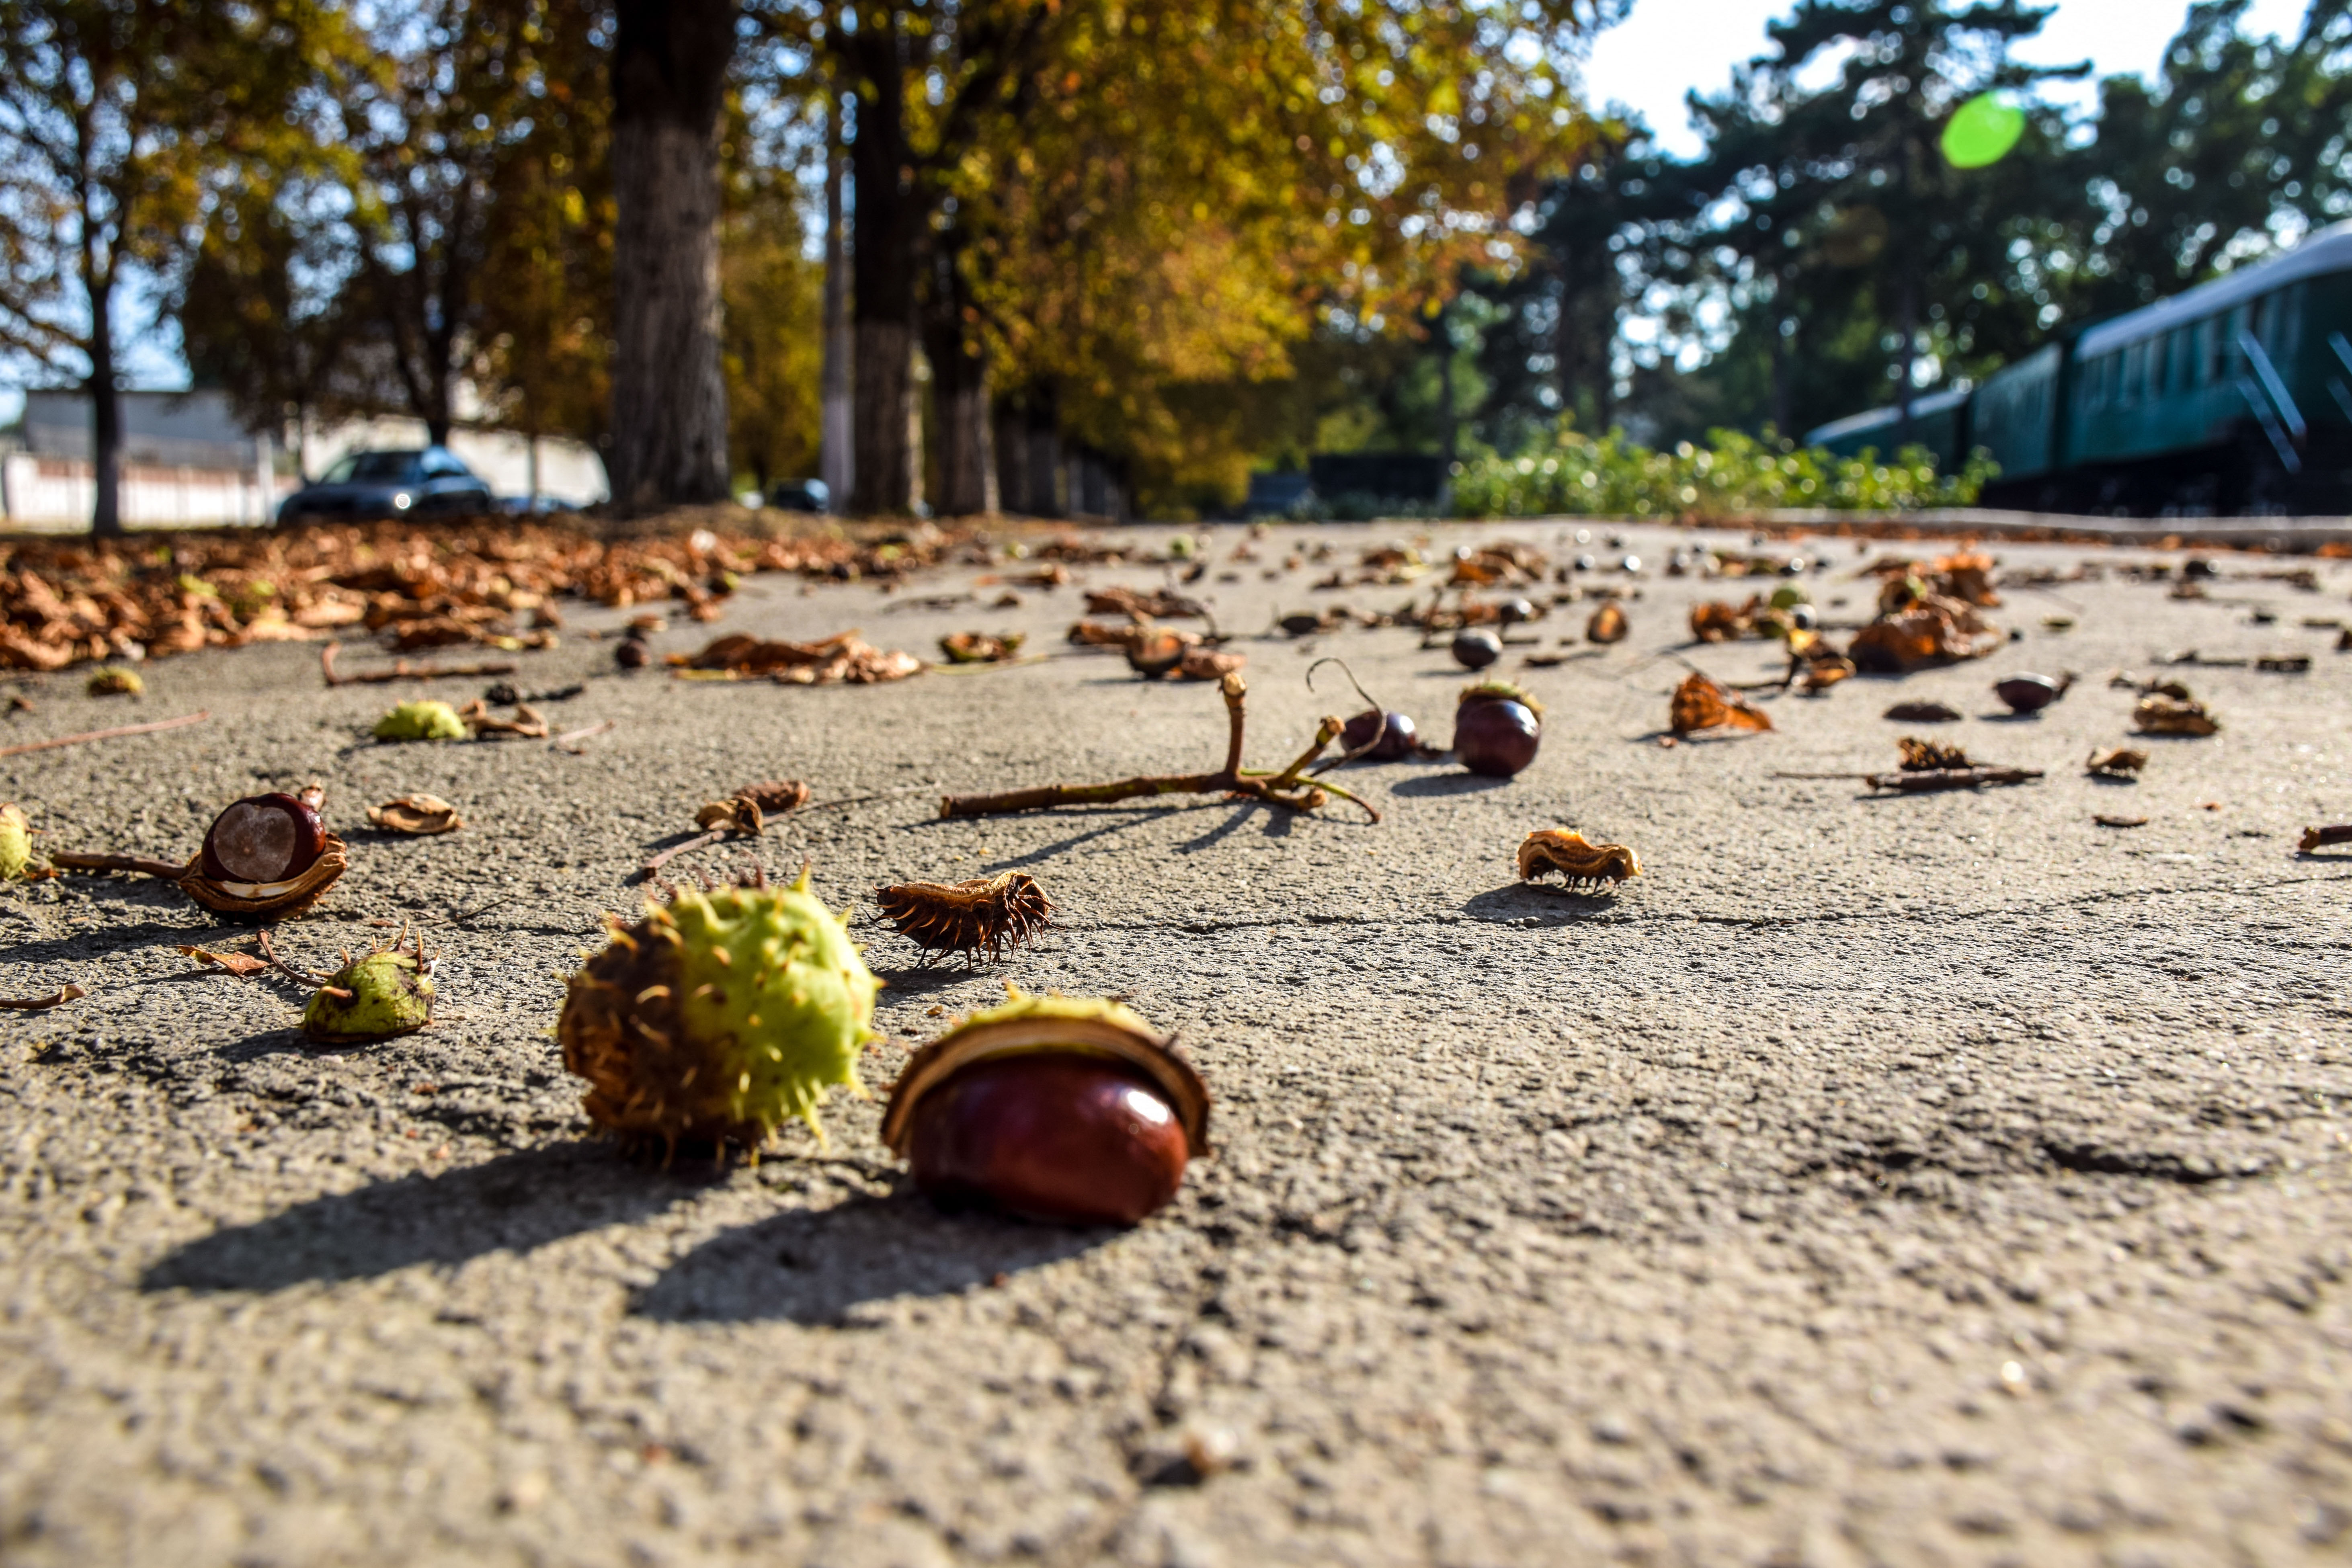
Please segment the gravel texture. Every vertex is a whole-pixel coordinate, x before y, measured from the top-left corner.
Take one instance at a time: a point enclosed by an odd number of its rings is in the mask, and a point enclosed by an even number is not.
[[[2012,591],[1992,618],[2024,636],[1984,662],[1767,700],[1770,735],[1660,744],[1683,659],[1730,681],[1778,673],[1769,644],[1684,647],[1688,605],[1755,586],[1658,574],[1678,533],[1643,528],[1631,639],[1522,677],[1549,707],[1540,759],[1509,784],[1423,762],[1349,769],[1385,820],[1192,799],[943,823],[937,794],[1214,766],[1225,731],[1213,687],[1141,683],[1105,655],[875,688],[807,689],[610,675],[616,614],[586,609],[518,683],[588,689],[548,709],[559,730],[615,721],[572,756],[542,742],[374,746],[369,722],[415,686],[322,689],[310,646],[267,646],[156,663],[140,704],[85,699],[77,675],[31,679],[0,744],[208,707],[208,724],[0,763],[47,845],[183,858],[229,799],[320,777],[353,868],[279,950],[317,969],[415,921],[438,957],[442,1020],[420,1036],[346,1051],[306,1046],[292,984],[194,973],[175,945],[240,941],[164,884],[88,876],[0,891],[1,992],[89,991],[55,1012],[0,1016],[0,1560],[11,1564],[1139,1563],[2243,1564],[2340,1561],[2352,1547],[2352,850],[2296,854],[2305,825],[2352,819],[2352,658],[2305,619],[2352,618],[2352,565],[2321,563],[2317,594],[2254,577],[2278,561],[2227,556],[2202,602],[2115,573],[2133,554],[2005,545],[2005,567],[2106,564],[2105,580]],[[1216,1149],[1167,1212],[1127,1234],[1059,1230],[933,1212],[875,1139],[879,1102],[834,1097],[824,1142],[795,1128],[756,1167],[642,1169],[592,1137],[551,1036],[562,979],[699,801],[781,774],[848,805],[774,823],[755,858],[852,905],[886,990],[865,1078],[878,1089],[949,1013],[1022,986],[1119,994],[1181,1038],[1216,1092]],[[1250,760],[1277,765],[1352,694],[1308,657],[1331,654],[1442,742],[1461,673],[1403,629],[1261,637],[1277,611],[1401,605],[1407,587],[1315,592],[1285,553],[1329,542],[1340,564],[1412,524],[1277,530],[1201,584],[1250,658]],[[757,577],[718,627],[674,626],[662,652],[734,629],[805,637],[861,624],[875,642],[926,654],[949,629],[1019,630],[1059,656],[1077,587],[939,610],[905,601],[972,585],[958,568],[904,592]],[[929,968],[871,913],[876,884],[1009,869],[1034,874],[1062,909],[1044,941],[997,969]],[[2132,696],[2107,677],[2185,647],[2212,658],[2310,652],[2309,675],[2173,668],[2223,719],[2218,737],[2158,741],[2142,783],[2084,777],[2088,752],[2124,742]],[[1912,731],[2049,774],[2018,788],[1906,799],[1773,773],[1882,770]],[[1635,847],[1646,872],[1611,898],[1574,899],[1514,884],[1518,838],[1552,825]],[[371,834],[362,808],[417,790],[457,803],[467,827],[428,840]],[[2069,668],[2084,679],[2038,720],[1995,718],[1993,679]],[[1811,588],[1832,621],[1867,614],[1853,544],[1825,541]],[[1437,548],[1510,531],[1565,557],[1620,552],[1550,526],[1437,529]],[[1879,715],[1915,698],[1969,715],[1928,731]],[[1581,605],[1523,629],[1550,646],[1582,630]],[[1158,584],[1157,569],[1094,567],[1078,583]],[[745,851],[708,849],[675,868],[740,867]]]

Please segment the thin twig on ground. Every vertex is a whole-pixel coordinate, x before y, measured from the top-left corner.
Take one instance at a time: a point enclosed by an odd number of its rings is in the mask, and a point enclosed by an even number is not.
[[[0,1009],[33,1011],[48,1009],[83,997],[88,994],[82,987],[68,984],[52,995],[24,998],[0,998]]]
[[[187,876],[189,868],[184,864],[131,856],[59,851],[47,856],[52,866],[61,869],[100,872],[116,871],[146,875],[178,882]]]
[[[1378,811],[1351,792],[1326,779],[1310,781],[1302,775],[1339,736],[1344,725],[1335,717],[1323,718],[1308,748],[1280,772],[1245,769],[1241,765],[1244,741],[1246,682],[1237,671],[1223,676],[1219,685],[1229,716],[1228,749],[1223,766],[1213,772],[1186,774],[1144,775],[1097,784],[1053,784],[985,795],[944,796],[940,815],[947,818],[992,815],[1072,805],[1103,804],[1133,798],[1181,794],[1223,794],[1246,796],[1293,811],[1312,812],[1335,795],[1362,808],[1373,823],[1381,820]]]
[[[26,743],[0,749],[0,758],[68,746],[83,742],[171,730],[202,721],[209,718],[209,710],[201,710],[195,713],[169,720],[121,726],[70,735],[47,741]]]
[[[427,679],[504,675],[513,673],[519,667],[513,661],[491,661],[457,666],[412,665],[404,658],[396,660],[391,668],[341,675],[334,668],[334,659],[343,645],[331,640],[321,647],[320,663],[325,684],[331,688],[354,684],[382,684],[402,679]]]

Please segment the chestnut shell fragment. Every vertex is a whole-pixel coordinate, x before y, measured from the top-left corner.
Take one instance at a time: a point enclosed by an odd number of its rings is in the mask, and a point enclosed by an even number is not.
[[[1118,1005],[1015,994],[1007,1006],[977,1016],[919,1051],[892,1090],[881,1128],[885,1143],[910,1162],[919,1189],[946,1205],[982,1204],[1030,1219],[1074,1225],[1131,1225],[1172,1198],[1190,1157],[1206,1154],[1209,1096],[1198,1074],[1139,1018]]]

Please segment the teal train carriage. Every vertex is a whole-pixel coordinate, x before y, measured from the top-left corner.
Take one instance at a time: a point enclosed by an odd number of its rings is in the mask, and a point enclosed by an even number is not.
[[[1982,498],[1988,506],[2119,515],[2167,516],[2340,513],[2352,509],[2352,222],[2318,232],[2290,250],[2143,309],[2069,332],[1974,387],[1916,398],[1906,422],[1898,409],[1878,409],[1821,426],[1806,438],[1843,455],[1921,444],[1950,472],[1974,449],[1983,449],[2001,470]]]

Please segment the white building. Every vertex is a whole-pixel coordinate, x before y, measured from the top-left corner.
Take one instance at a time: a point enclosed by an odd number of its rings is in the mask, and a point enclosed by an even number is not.
[[[417,448],[425,445],[425,426],[417,420],[390,416],[310,426],[290,443],[244,429],[218,392],[127,391],[120,395],[123,426],[121,507],[126,527],[142,528],[266,524],[274,519],[278,503],[301,483],[288,453],[299,450],[318,472],[351,450]],[[10,530],[74,531],[88,528],[96,505],[89,400],[78,391],[27,391],[19,441],[0,443],[0,516]],[[530,438],[506,430],[459,428],[447,446],[501,497],[543,496],[579,506],[610,496],[601,458],[585,443],[561,437]]]

